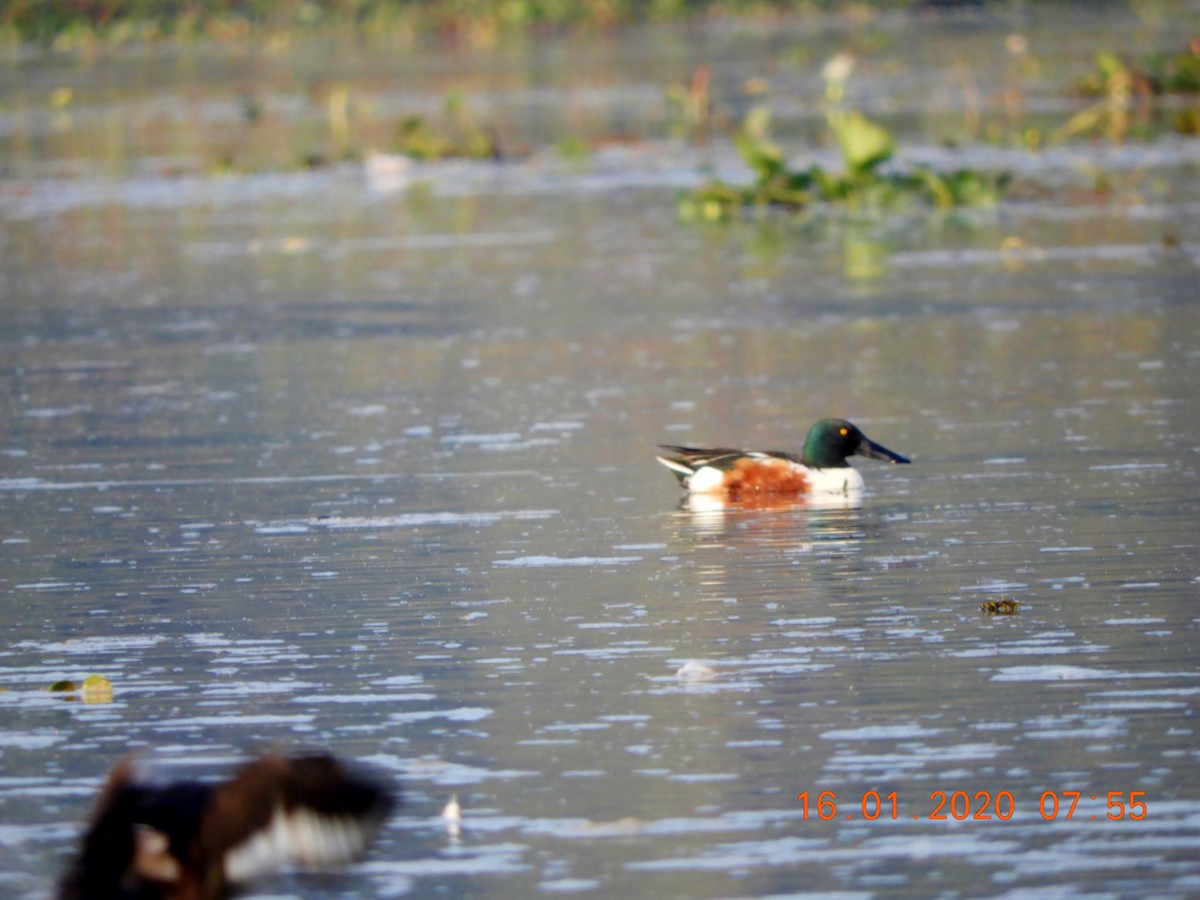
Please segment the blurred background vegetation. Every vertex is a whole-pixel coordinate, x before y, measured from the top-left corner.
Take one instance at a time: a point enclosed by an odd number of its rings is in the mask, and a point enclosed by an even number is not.
[[[1200,135],[1200,7],[1196,0],[0,0],[0,177],[94,170],[220,176],[362,164],[369,177],[401,185],[415,178],[412,163],[438,160],[522,161],[582,167],[599,154],[625,153],[621,165],[687,150],[700,185],[681,191],[681,219],[720,220],[833,205],[878,210],[917,203],[941,208],[990,206],[1020,196],[1041,195],[1034,164],[997,155],[1007,149],[1030,155],[1064,144],[1147,142]],[[720,40],[749,22],[772,40],[755,46],[744,64],[725,58]],[[1092,180],[1096,196],[1109,196],[1120,183],[1099,165]],[[534,61],[532,47],[559,46],[535,61],[496,68],[507,50]],[[1086,37],[1077,24],[1102,17],[1100,36]],[[729,168],[721,149],[732,146],[746,171]],[[548,85],[560,91],[552,103],[541,102]],[[452,68],[431,63],[458,53]]]
[[[625,24],[698,18],[717,18],[837,12],[852,16],[866,16],[888,9],[965,4],[924,0],[650,0],[189,0],[12,0],[0,3],[0,35],[10,43],[37,43],[65,48],[86,41],[116,42],[167,39],[234,39],[312,29],[345,28],[412,36],[427,34],[462,37],[476,43],[488,43],[507,31],[532,28],[604,28]]]

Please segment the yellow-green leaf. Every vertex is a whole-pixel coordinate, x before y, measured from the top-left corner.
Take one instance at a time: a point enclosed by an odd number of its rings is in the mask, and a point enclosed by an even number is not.
[[[833,110],[828,113],[828,120],[841,149],[847,169],[852,173],[868,172],[889,158],[895,152],[891,134],[881,126],[869,120],[858,111]]]
[[[85,703],[108,703],[113,701],[113,684],[105,677],[94,673],[85,679],[82,686],[82,698]]]

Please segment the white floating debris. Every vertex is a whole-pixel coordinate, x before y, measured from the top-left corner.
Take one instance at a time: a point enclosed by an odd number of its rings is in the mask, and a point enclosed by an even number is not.
[[[990,680],[994,682],[1012,682],[1067,681],[1116,678],[1125,677],[1122,673],[1108,670],[1066,665],[1049,664],[1006,667],[997,670]]]
[[[493,562],[493,566],[504,567],[540,567],[624,565],[639,561],[643,558],[639,556],[585,557],[563,557],[538,555],[534,556],[519,557],[509,560],[497,560]]]
[[[696,660],[689,660],[677,669],[675,674],[677,678],[686,681],[708,681],[717,678],[717,673],[715,669]]]
[[[456,795],[453,794],[442,810],[441,817],[445,825],[448,836],[452,841],[456,841],[459,837],[461,829],[461,808]]]

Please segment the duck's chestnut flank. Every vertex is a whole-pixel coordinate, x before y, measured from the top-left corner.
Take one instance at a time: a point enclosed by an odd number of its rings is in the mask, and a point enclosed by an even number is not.
[[[725,494],[732,500],[745,494],[768,493],[786,493],[805,494],[810,491],[811,480],[805,472],[783,459],[757,459],[750,457],[741,457],[723,474],[722,485]]]

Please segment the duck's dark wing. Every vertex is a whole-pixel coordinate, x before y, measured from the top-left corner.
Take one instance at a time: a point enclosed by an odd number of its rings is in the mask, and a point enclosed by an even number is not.
[[[722,470],[727,470],[734,467],[738,460],[749,458],[765,459],[776,458],[796,462],[802,462],[797,455],[781,451],[759,451],[725,448],[700,448],[672,445],[658,445],[665,453],[656,457],[658,461],[667,467],[682,480],[701,468],[710,467]]]
[[[361,855],[398,800],[394,790],[377,777],[354,771],[330,755],[291,757],[267,755],[244,766],[231,780],[216,787],[197,832],[198,852],[208,859],[222,861],[226,882],[237,885],[280,869],[295,866],[319,868],[349,861]]]

